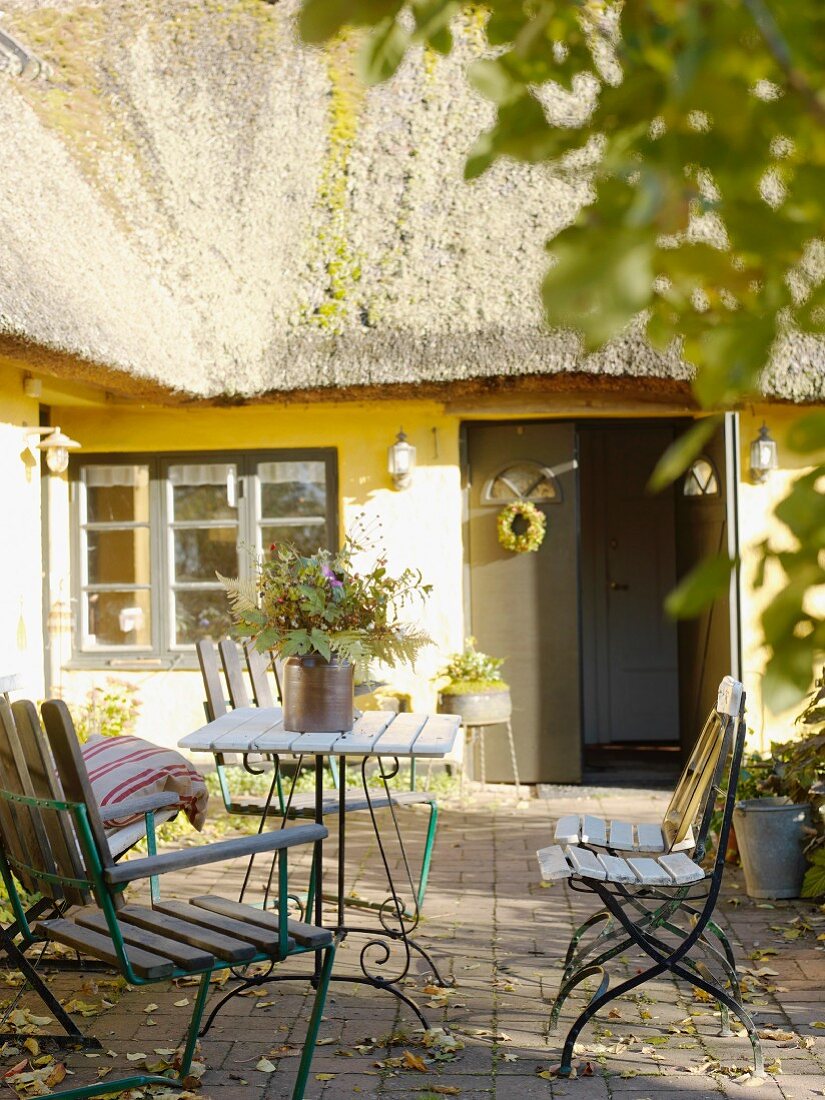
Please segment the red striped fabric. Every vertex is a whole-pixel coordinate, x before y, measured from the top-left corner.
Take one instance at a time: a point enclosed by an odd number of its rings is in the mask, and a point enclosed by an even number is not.
[[[102,807],[109,807],[134,797],[160,792],[173,792],[178,795],[180,808],[196,829],[201,830],[205,820],[208,794],[203,777],[181,754],[132,736],[104,737],[94,734],[81,748],[94,794]],[[137,814],[106,823],[107,831],[113,831],[140,820],[143,815]]]

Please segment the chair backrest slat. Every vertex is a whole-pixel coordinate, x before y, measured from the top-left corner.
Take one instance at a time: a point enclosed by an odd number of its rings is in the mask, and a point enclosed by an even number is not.
[[[256,705],[260,707],[272,707],[275,701],[272,692],[268,675],[271,664],[270,655],[259,652],[252,642],[247,642],[244,647],[248,672]]]
[[[250,702],[243,676],[243,671],[237,645],[232,639],[222,639],[218,646],[230,698],[233,708],[248,707]]]
[[[737,723],[743,721],[744,695],[738,682],[727,676],[720,686],[719,701],[709,714],[675,789],[663,819],[662,828],[668,849],[684,840],[690,829],[700,822],[700,830],[694,837],[697,848],[703,850],[711,816],[707,809],[708,801],[714,798],[714,788],[718,783],[730,752]]]
[[[13,865],[19,863],[33,867],[37,867],[37,841],[34,831],[31,817],[26,807],[3,798],[0,801],[0,829],[4,848],[13,866],[15,875],[27,891],[36,892],[39,888],[38,880]],[[13,793],[22,794],[10,741],[10,730],[16,732],[10,704],[0,695],[0,788]]]
[[[65,797],[55,768],[54,761],[34,704],[26,699],[13,704],[12,711],[22,753],[26,763],[32,796],[39,798],[61,801]],[[86,873],[72,823],[66,813],[44,810],[41,815],[53,858],[59,874],[82,879]],[[88,900],[88,893],[64,884],[62,889],[67,901],[77,904],[85,904]]]
[[[210,721],[214,720],[224,715],[227,711],[220,674],[217,656],[214,645],[210,639],[200,639],[196,644],[196,650],[203,680],[206,697],[207,716]]]
[[[100,863],[105,868],[113,866],[113,861],[95,796],[93,792],[69,710],[63,700],[55,699],[43,703],[41,711],[51,749],[67,802],[85,803],[89,826]]]

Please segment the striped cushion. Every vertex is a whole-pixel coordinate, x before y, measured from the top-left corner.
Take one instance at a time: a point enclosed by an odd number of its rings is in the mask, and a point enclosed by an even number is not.
[[[94,794],[102,809],[132,798],[160,792],[174,792],[179,796],[181,809],[195,828],[201,830],[205,820],[208,795],[203,777],[177,752],[129,735],[109,737],[94,734],[81,747]],[[106,822],[107,833],[141,820],[144,815],[138,814]]]

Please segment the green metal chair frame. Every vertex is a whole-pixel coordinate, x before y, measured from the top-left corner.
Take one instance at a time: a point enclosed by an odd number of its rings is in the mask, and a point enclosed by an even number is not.
[[[184,1042],[177,1077],[146,1073],[65,1090],[53,1095],[72,1100],[153,1084],[182,1088],[190,1070],[213,972],[261,963],[275,964],[289,957],[314,952],[316,994],[292,1097],[303,1098],[332,968],[336,943],[329,931],[288,919],[288,850],[321,843],[328,833],[322,825],[310,824],[114,864],[69,713],[62,700],[43,703],[42,713],[49,742],[40,737],[42,767],[35,773],[26,768],[21,754],[15,750],[13,775],[0,760],[0,869],[23,941],[19,954],[37,942],[54,941],[77,949],[118,969],[130,984],[141,985],[200,974],[201,980]],[[152,909],[126,903],[123,892],[130,883],[155,876],[264,852],[278,854],[278,908],[269,913],[214,896],[192,898],[187,902],[153,902]],[[28,890],[37,890],[61,906],[60,916],[31,924],[16,882]],[[40,727],[35,709],[28,701],[13,704],[14,719]],[[56,798],[56,772],[64,795]]]
[[[568,880],[573,889],[597,894],[603,906],[574,931],[567,950],[562,980],[551,1010],[550,1031],[556,1030],[562,1006],[574,988],[589,977],[600,976],[600,984],[587,1006],[571,1025],[564,1042],[559,1073],[563,1077],[571,1075],[574,1046],[585,1024],[610,1002],[667,971],[711,995],[720,1004],[722,1036],[730,1035],[729,1012],[733,1011],[745,1027],[752,1046],[756,1076],[764,1071],[763,1055],[754,1023],[742,1002],[734,954],[726,934],[713,919],[725,865],[725,857],[745,739],[745,694],[741,692],[737,716],[712,710],[666,813],[671,847],[683,839],[694,827],[694,861],[703,860],[712,816],[719,796],[725,794],[715,862],[703,881],[667,888],[636,886],[576,876]],[[635,946],[653,963],[610,990],[606,964]],[[706,960],[690,957],[693,947],[701,948]],[[584,941],[587,932],[602,925],[594,940]],[[723,791],[723,777],[729,760],[727,791]],[[602,849],[612,856],[624,854],[609,848]],[[677,923],[684,915],[685,925]]]

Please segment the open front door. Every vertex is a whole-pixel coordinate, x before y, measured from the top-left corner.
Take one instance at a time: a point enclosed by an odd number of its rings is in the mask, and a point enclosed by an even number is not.
[[[728,477],[725,428],[720,427],[681,481],[677,483],[676,518],[677,571],[680,579],[706,556],[714,556],[729,550]],[[720,597],[697,618],[683,621],[678,624],[680,717],[683,754],[690,751],[700,730],[701,723],[715,700],[719,682],[727,674],[740,675],[732,656],[730,598],[726,595]]]
[[[513,697],[513,726],[520,776],[523,782],[580,782],[581,770],[580,684],[579,680],[578,513],[574,425],[567,423],[526,423],[468,425],[469,504],[466,542],[470,569],[470,606],[472,630],[482,651],[507,658],[503,671]],[[497,515],[506,504],[524,497],[540,507],[548,519],[545,539],[537,552],[515,553],[504,550],[497,541]],[[496,781],[512,781],[512,772],[504,736],[492,729],[485,735],[488,779]]]

